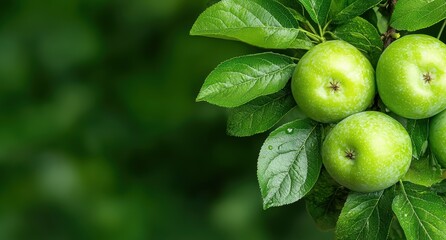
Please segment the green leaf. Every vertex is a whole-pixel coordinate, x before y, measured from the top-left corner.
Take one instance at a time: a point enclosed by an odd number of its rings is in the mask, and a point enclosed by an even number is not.
[[[309,192],[316,182],[318,178],[322,163],[320,152],[320,146],[322,133],[320,125],[308,120],[296,120],[278,128],[269,135],[262,147],[259,156],[257,174],[263,200],[264,209],[275,206],[279,206],[292,203],[302,198]]]
[[[327,22],[327,21],[332,0],[299,0],[301,3],[305,8],[314,22],[318,24],[319,26],[323,27]]]
[[[342,7],[339,11],[335,12],[332,21],[337,24],[347,21],[362,14],[367,11],[367,10],[372,8],[381,2],[381,0],[351,0],[347,1],[340,1],[344,3]]]
[[[287,8],[291,13],[294,17],[295,19],[301,22],[306,22],[306,19],[304,15],[305,10],[303,6],[296,0],[275,0],[278,2],[282,4],[287,7]]]
[[[196,100],[199,101],[206,101],[213,104],[224,107],[236,107],[246,103],[260,96],[271,94],[277,92],[284,87],[293,74],[296,65],[290,57],[283,55],[272,53],[260,53],[233,58],[222,63],[208,75],[204,83]]]
[[[322,169],[320,176],[318,180],[315,185],[307,196],[305,197],[307,210],[319,228],[323,230],[330,230],[335,228],[340,214],[346,200],[349,190],[344,187],[340,185],[334,180],[333,180],[325,169]]]
[[[229,109],[229,114],[227,128],[228,134],[241,137],[247,136],[251,136],[255,134],[265,132],[271,128],[288,112],[296,105],[296,103],[289,88],[285,88],[274,94],[260,97],[238,107]]]
[[[443,172],[444,176],[443,175],[444,180],[442,182],[432,185],[430,189],[436,193],[443,198],[443,199],[446,203],[446,170]]]
[[[389,20],[387,16],[383,15],[383,13],[379,10],[382,8],[376,7],[372,9],[373,10],[376,16],[376,25],[379,33],[381,34],[385,34],[387,31],[389,27]]]
[[[386,239],[393,215],[390,210],[394,194],[394,187],[377,192],[365,193],[351,192],[348,197],[337,223],[336,236],[338,240],[347,239],[345,240],[354,239],[369,240]]]
[[[305,34],[298,29],[298,24],[296,20],[287,8],[278,2],[269,0],[222,0],[205,10],[198,18],[191,29],[190,34],[234,40],[238,40],[252,45],[265,48],[280,49],[294,48],[295,49],[308,49],[313,46],[312,42],[307,38]]]
[[[442,198],[437,195],[428,188],[405,182],[401,186],[401,188],[393,202],[392,207],[406,235],[407,239],[412,240],[422,240],[426,239],[433,240],[441,240],[445,239],[446,233],[446,204]]]
[[[359,17],[357,17],[352,19],[344,24],[339,26],[335,29],[334,33],[336,37],[352,44],[367,56],[371,63],[375,66],[382,52],[383,48],[383,44],[380,36],[377,29],[370,23],[364,19]]]
[[[277,124],[280,125],[286,124],[286,123],[299,119],[306,119],[309,117],[305,115],[299,107],[297,105],[289,111]]]
[[[439,182],[443,179],[442,175],[442,171],[439,165],[434,161],[432,153],[431,155],[417,160],[416,159],[412,160],[411,165],[408,171],[403,178],[404,181],[408,181],[416,184],[421,185],[428,187],[432,186],[434,184]]]
[[[421,159],[419,158],[424,155],[428,146],[429,121],[429,119],[418,119],[420,120],[401,118],[400,121],[404,127],[405,127],[409,134],[412,140],[413,150],[413,157],[417,159]]]
[[[393,216],[390,225],[386,240],[405,240],[406,238],[404,234],[404,232],[396,216]]]
[[[404,30],[413,31],[421,29],[426,28],[435,24],[446,18],[446,0],[399,0],[396,5],[390,21],[390,25],[396,29],[400,30]]]
[[[431,186],[431,190],[437,193],[437,194],[444,195],[446,196],[446,179],[438,183]]]
[[[294,17],[297,20],[301,22],[305,22],[306,20],[304,16],[297,11],[291,8],[288,8],[288,9]]]
[[[302,14],[303,16],[304,10],[305,12],[304,8],[299,1],[295,0],[274,0],[276,1],[291,9],[293,9],[299,12],[299,14]]]

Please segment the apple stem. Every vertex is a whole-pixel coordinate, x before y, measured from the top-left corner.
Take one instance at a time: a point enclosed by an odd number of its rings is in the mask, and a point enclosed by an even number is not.
[[[304,32],[307,36],[313,40],[315,40],[317,42],[323,42],[322,38],[316,34],[310,32],[302,28],[299,28],[300,31]]]

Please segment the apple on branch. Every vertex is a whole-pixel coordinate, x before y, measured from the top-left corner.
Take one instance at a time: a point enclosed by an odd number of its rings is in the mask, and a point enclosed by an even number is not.
[[[314,47],[304,55],[297,65],[295,72],[292,79],[292,92],[297,104],[307,116],[317,121],[325,123],[339,121],[350,115],[364,110],[372,104],[375,94],[375,83],[374,70],[371,64],[368,60],[359,50],[349,43],[339,40],[334,40],[322,43]]]
[[[392,43],[382,54],[378,62],[376,72],[377,84],[379,95],[386,106],[395,113],[403,117],[413,119],[420,119],[432,117],[446,108],[446,44],[435,38],[427,35],[417,34],[404,36]]]
[[[372,192],[381,190],[390,187],[401,179],[409,169],[412,157],[412,145],[410,137],[406,130],[398,121],[383,113],[372,111],[357,113],[346,118],[334,127],[323,142],[322,153],[323,164],[330,175],[340,184],[352,190],[360,192]]]

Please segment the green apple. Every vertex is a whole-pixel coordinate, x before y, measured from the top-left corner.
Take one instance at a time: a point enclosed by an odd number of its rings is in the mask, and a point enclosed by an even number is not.
[[[437,114],[446,108],[446,45],[436,38],[426,35],[416,34],[406,36],[399,39],[392,43],[382,54],[378,62],[376,73],[378,91],[381,98],[384,103],[390,110],[399,115],[407,118],[416,119],[428,118]]]
[[[292,79],[292,93],[298,105],[307,116],[317,121],[326,123],[331,122],[337,122],[350,115],[364,110],[372,104],[375,94],[375,88],[374,69],[366,57],[358,50],[347,42],[336,40],[322,43],[314,47],[305,54],[298,63]]]
[[[437,159],[439,163],[442,167],[446,167],[446,110],[445,110],[432,118],[430,124],[429,143],[431,151],[433,152]]]
[[[402,178],[409,168],[412,157],[412,145],[410,137],[406,130],[398,121],[383,113],[372,111],[366,111],[349,116],[336,125],[327,136],[323,143],[322,150],[322,157],[324,165],[329,174],[340,184],[352,190],[360,192],[371,192],[381,190],[390,187]]]

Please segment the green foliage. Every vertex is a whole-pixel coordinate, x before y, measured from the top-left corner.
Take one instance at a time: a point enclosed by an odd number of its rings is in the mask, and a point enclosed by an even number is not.
[[[428,119],[415,120],[413,119],[406,119],[402,118],[401,121],[402,125],[406,128],[408,132],[411,137],[413,146],[413,157],[417,159],[419,159],[425,154],[427,147],[428,143],[429,121]]]
[[[446,18],[446,2],[443,0],[433,0],[429,1],[423,0],[399,0],[395,6],[395,10],[392,16],[390,21],[390,25],[395,28],[400,30],[404,30],[413,31],[429,27],[437,23]]]
[[[333,17],[332,19],[334,23],[342,23],[362,14],[369,9],[375,6],[382,1],[380,0],[342,0],[344,1],[339,1],[337,8],[339,8],[332,11]]]
[[[204,83],[197,98],[197,101],[207,101],[216,105],[226,107],[236,107],[246,103],[257,97],[274,93],[283,88],[291,77],[295,67],[295,64],[291,58],[286,56],[272,53],[262,53],[234,58],[224,62],[208,75]]]
[[[324,168],[322,170],[318,180],[313,188],[310,193],[305,196],[306,206],[307,204],[307,210],[314,220],[319,228],[323,230],[331,230],[335,228],[340,214],[343,207],[348,194],[349,190],[335,182]]]
[[[369,240],[380,239],[386,239],[392,219],[393,214],[389,209],[391,208],[394,195],[394,188],[392,187],[388,189],[371,193],[361,193],[353,192],[349,195],[343,208],[337,224],[336,233],[337,239],[365,239]]]
[[[386,240],[406,240],[403,229],[402,228],[396,217],[397,216],[393,216],[392,220],[390,224],[389,232],[387,236]]]
[[[267,48],[276,49],[297,48],[308,49],[313,45],[303,33],[298,28],[298,23],[294,17],[284,6],[277,2],[266,0],[256,0],[252,1],[238,0],[223,0],[209,8],[200,15],[190,31],[191,35],[197,35],[237,40],[260,47]]]
[[[410,168],[402,180],[407,181],[420,185],[428,187],[436,183],[440,182],[443,178],[441,169],[438,163],[437,163],[433,154],[427,156],[419,159],[413,159],[412,163]]]
[[[275,206],[279,206],[292,203],[302,198],[309,192],[316,182],[318,178],[322,163],[319,149],[322,135],[321,126],[309,120],[296,120],[280,127],[273,131],[268,137],[264,143],[260,151],[258,162],[257,174],[263,199],[263,204],[265,209]]]
[[[277,93],[257,98],[239,107],[227,109],[229,113],[228,117],[227,130],[228,134],[241,137],[254,135],[255,134],[265,132],[271,128],[288,112],[294,107],[297,106],[289,88],[284,88]]]
[[[446,204],[444,200],[427,188],[410,183],[404,182],[398,192],[392,204],[392,208],[401,224],[406,236],[410,240],[421,240],[425,239],[440,240],[446,236],[446,223],[444,219],[446,215]]]
[[[446,180],[443,180],[442,182],[432,185],[431,188],[433,191],[440,195],[445,195],[446,193]]]
[[[306,18],[300,13],[294,9],[292,8],[288,8],[288,9],[297,21],[304,22],[306,21]]]
[[[281,54],[271,53],[262,53],[233,58],[220,64],[206,79],[196,101],[205,101],[220,106],[229,108],[227,133],[234,136],[250,136],[270,130],[282,119],[285,124],[271,131],[261,148],[257,165],[257,175],[263,201],[264,209],[293,203],[304,198],[308,212],[318,227],[324,230],[335,230],[337,239],[440,239],[446,235],[445,209],[445,174],[430,151],[428,141],[429,119],[412,120],[403,118],[390,112],[378,97],[369,110],[381,111],[400,121],[411,137],[413,150],[413,159],[409,170],[401,182],[385,190],[369,193],[352,192],[334,181],[322,167],[320,148],[325,136],[333,126],[329,124],[321,124],[307,119],[283,117],[296,105],[287,85],[299,58],[316,44],[335,39],[344,40],[359,49],[375,67],[385,47],[406,32],[399,33],[394,30],[420,30],[434,25],[432,35],[437,35],[439,30],[435,24],[446,18],[446,4],[441,0],[424,1],[420,0],[399,0],[396,6],[389,6],[391,1],[369,0],[318,1],[314,0],[282,0],[278,1],[254,0],[222,0],[208,8],[199,16],[191,30],[190,34],[241,41],[262,48],[281,49]],[[395,7],[393,14],[388,10]]]
[[[337,27],[334,31],[336,37],[345,41],[353,45],[365,54],[373,65],[375,66],[383,49],[383,43],[379,34],[376,28],[370,23],[366,20],[359,17],[355,17],[344,24]]]
[[[326,24],[328,17],[331,4],[332,0],[299,0],[301,3],[305,8],[310,16],[312,20],[320,26],[324,26]]]

